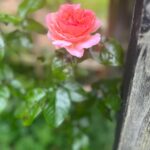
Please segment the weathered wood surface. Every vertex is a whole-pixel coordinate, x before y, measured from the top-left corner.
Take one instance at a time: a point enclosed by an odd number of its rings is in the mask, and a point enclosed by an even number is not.
[[[130,41],[126,60],[125,73],[124,78],[122,98],[123,100],[122,111],[121,116],[118,123],[116,140],[115,143],[114,150],[150,150],[150,0],[136,0],[132,29]]]

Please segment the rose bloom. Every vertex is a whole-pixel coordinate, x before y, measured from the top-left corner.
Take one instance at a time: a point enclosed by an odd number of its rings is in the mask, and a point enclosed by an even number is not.
[[[82,9],[80,8],[80,4],[63,4],[65,5],[61,5],[60,10],[59,8],[58,12],[50,13],[46,16],[46,22],[48,29],[48,37],[52,42],[53,45],[57,48],[64,48],[72,55],[78,57],[82,57],[84,53],[84,49],[87,49],[99,43],[101,38],[100,34],[98,33],[97,33],[93,35],[90,33],[94,33],[101,25],[101,23],[99,19],[97,19],[94,12],[90,10]]]

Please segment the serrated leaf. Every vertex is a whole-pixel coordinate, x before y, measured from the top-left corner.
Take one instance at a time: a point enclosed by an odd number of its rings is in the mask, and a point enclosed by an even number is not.
[[[105,48],[101,49],[100,53],[99,58],[100,63],[105,65],[112,66],[122,66],[123,64],[123,49],[119,43],[118,41],[117,43],[117,41],[113,39],[109,39],[108,41],[104,42],[104,47]]]
[[[45,0],[23,0],[23,1],[19,6],[18,12],[21,18],[25,18],[28,14],[37,10],[43,7],[45,3]]]
[[[31,124],[36,117],[42,112],[42,107],[41,109],[40,105],[36,104],[33,106],[28,108],[26,114],[24,114],[23,119],[23,124],[26,126],[32,125]]]
[[[24,28],[25,29],[29,31],[37,32],[38,33],[45,34],[47,30],[46,30],[44,26],[38,22],[32,19],[29,19],[25,20],[23,24]]]
[[[61,88],[57,90],[56,97],[56,115],[55,113],[56,117],[56,126],[59,126],[64,120],[68,115],[71,105],[71,104],[68,94],[64,89]]]
[[[50,126],[54,127],[55,125],[55,108],[56,94],[56,90],[55,92],[54,88],[50,88],[48,93],[48,97],[47,104],[46,102],[43,112],[43,116],[44,114],[45,119]]]
[[[0,13],[0,22],[8,24],[7,23],[15,24],[15,25],[19,23],[20,23],[20,18],[16,16],[11,15],[2,13]]]
[[[54,127],[57,127],[62,124],[62,123],[66,118],[68,115],[71,105],[71,104],[68,94],[64,89],[60,88],[58,89],[56,90],[58,91],[53,91],[49,97],[50,98],[48,103],[46,105],[44,111],[43,110],[44,116],[45,118],[48,123],[49,124]]]
[[[44,103],[44,101],[46,97],[46,92],[45,90],[40,88],[35,88],[37,89],[32,89],[32,90],[28,92],[25,98],[26,101],[21,104],[20,109],[19,107],[16,111],[16,116],[22,119],[23,120],[23,124],[26,126],[32,125],[31,124],[34,120],[42,111]]]

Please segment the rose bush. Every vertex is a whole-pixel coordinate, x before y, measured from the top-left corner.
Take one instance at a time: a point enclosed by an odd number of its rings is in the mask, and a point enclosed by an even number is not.
[[[119,43],[115,40],[104,36],[100,46],[94,47],[86,57],[79,59],[70,57],[66,57],[66,53],[58,52],[52,55],[49,46],[41,44],[39,39],[43,38],[42,34],[46,37],[47,29],[39,22],[38,18],[44,19],[41,13],[35,21],[36,11],[42,8],[51,9],[58,7],[63,0],[54,2],[50,0],[20,0],[15,15],[6,12],[0,13],[0,150],[12,149],[19,150],[57,150],[70,150],[72,149],[97,150],[98,146],[105,150],[111,149],[113,143],[114,131],[116,123],[116,114],[120,105],[120,80],[122,73],[117,74],[123,63],[123,51]],[[47,25],[49,29],[49,36],[52,42],[56,47],[60,48],[64,47],[73,55],[80,57],[84,54],[84,49],[97,44],[100,40],[100,34],[92,34],[101,26],[100,22],[92,11],[81,9],[79,4],[73,5],[66,4],[61,6],[59,11],[55,13],[51,13],[47,15]],[[88,6],[92,3],[97,6],[103,15],[103,0],[98,1],[91,1]],[[93,60],[103,65],[98,67]],[[100,134],[96,134],[98,130]],[[111,67],[113,65],[113,72]],[[10,5],[8,0],[8,5]],[[115,68],[116,65],[116,74]]]
[[[100,34],[98,33],[91,35],[91,33],[94,33],[101,25],[101,20],[97,19],[93,11],[89,10],[82,9],[80,8],[80,4],[66,4],[62,5],[58,11],[59,12],[49,13],[46,17],[46,22],[48,29],[48,37],[52,42],[53,45],[57,48],[64,48],[72,55],[78,57],[82,57],[84,53],[84,49],[86,48],[86,49],[91,47],[99,43],[101,38]]]

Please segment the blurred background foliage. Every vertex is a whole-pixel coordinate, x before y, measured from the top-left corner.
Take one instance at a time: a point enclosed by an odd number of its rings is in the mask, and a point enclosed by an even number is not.
[[[103,44],[93,47],[93,49],[87,50],[84,58],[80,59],[72,58],[66,54],[61,50],[55,53],[53,48],[47,39],[44,18],[48,11],[56,11],[61,4],[68,1],[60,0],[6,0],[1,0],[0,3],[0,150],[111,150],[114,139],[116,120],[116,112],[118,112],[120,105],[121,68],[123,64],[123,50],[120,44],[115,39],[106,37],[102,39]],[[94,10],[99,17],[103,20],[103,28],[106,28],[107,23],[109,0],[73,0],[74,3],[81,3],[83,7]],[[105,31],[98,31],[103,34]]]

